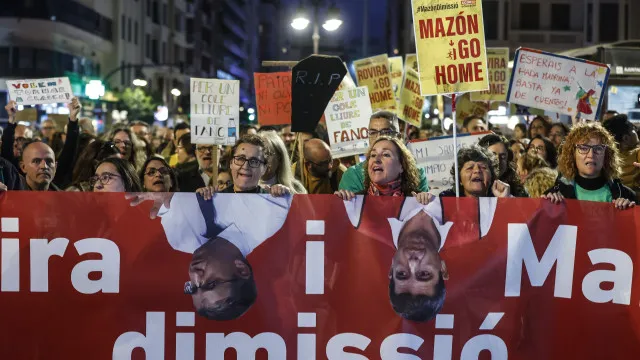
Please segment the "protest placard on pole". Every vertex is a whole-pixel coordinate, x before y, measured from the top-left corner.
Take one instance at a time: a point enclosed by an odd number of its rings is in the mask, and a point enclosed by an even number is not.
[[[400,97],[401,89],[403,82],[403,60],[402,56],[389,57],[389,67],[391,76],[392,86],[394,94],[396,101],[396,108],[399,108],[400,104]]]
[[[414,126],[419,127],[421,126],[422,115],[422,111],[424,103],[424,97],[420,94],[419,77],[418,73],[408,67],[405,70],[405,75],[400,94],[400,104],[398,114],[400,118]]]
[[[608,65],[526,48],[521,48],[516,51],[509,89],[507,95],[507,101],[516,104],[541,109],[571,116],[571,117],[592,120],[598,120],[610,71]]]
[[[10,99],[15,101],[19,105],[31,105],[57,103],[67,103],[74,97],[68,77],[57,77],[55,78],[29,79],[25,80],[7,80],[6,83]]]
[[[509,84],[509,77],[510,73],[508,68],[509,58],[509,48],[487,48],[488,73],[490,90],[470,93],[471,97],[471,101],[506,101],[506,97]]]
[[[325,115],[327,122],[327,129],[329,136],[331,147],[332,155],[337,158],[350,156],[363,153],[368,149],[369,143],[367,130],[372,110],[367,86],[363,86],[355,89],[351,89],[336,91],[325,111]]]
[[[359,86],[368,86],[372,109],[375,111],[382,110],[396,110],[396,100],[394,96],[388,58],[386,54],[381,55],[354,61],[354,65],[356,72],[356,78]]]
[[[485,90],[489,88],[482,9],[482,2],[475,0],[456,1],[444,3],[439,0],[412,0],[412,6],[418,63],[422,95],[429,95],[459,93]]]
[[[257,114],[259,125],[282,125],[291,123],[291,72],[277,72],[273,73],[254,73],[254,79],[256,95]]]
[[[198,144],[232,145],[236,143],[239,121],[239,80],[227,80],[196,78],[191,78],[191,99],[190,103],[191,109],[191,134],[193,143]]]

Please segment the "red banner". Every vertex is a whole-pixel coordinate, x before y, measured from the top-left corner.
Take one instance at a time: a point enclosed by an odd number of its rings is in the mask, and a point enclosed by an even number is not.
[[[160,218],[150,220],[151,201],[132,207],[123,194],[49,193],[9,192],[0,196],[1,238],[0,249],[0,359],[12,359],[300,359],[632,359],[640,354],[638,293],[632,285],[639,272],[632,267],[637,254],[637,209],[619,211],[610,204],[570,201],[558,206],[536,199],[446,199],[422,207],[412,199],[368,197],[347,203],[327,194],[275,199],[267,195],[216,195],[211,202],[200,201],[195,194],[176,194],[159,209]]]

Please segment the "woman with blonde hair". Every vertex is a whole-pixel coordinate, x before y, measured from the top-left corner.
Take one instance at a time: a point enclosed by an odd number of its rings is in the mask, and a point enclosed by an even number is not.
[[[524,182],[524,186],[527,191],[532,198],[537,198],[542,196],[549,188],[553,187],[557,179],[558,175],[557,171],[548,167],[540,167],[531,171],[526,178]]]
[[[548,190],[543,197],[556,204],[562,202],[563,198],[603,202],[612,202],[617,209],[627,209],[635,206],[636,193],[622,184],[619,178],[621,161],[614,138],[598,123],[584,123],[574,126],[565,139],[560,154],[558,168],[563,177],[557,180],[555,186]]]
[[[270,185],[279,184],[285,186],[291,190],[293,194],[306,194],[307,192],[303,185],[295,178],[291,169],[291,163],[288,155],[286,146],[280,136],[274,131],[262,131],[257,135],[264,139],[269,151],[272,155],[269,159],[266,172],[262,178],[260,184],[263,185]]]

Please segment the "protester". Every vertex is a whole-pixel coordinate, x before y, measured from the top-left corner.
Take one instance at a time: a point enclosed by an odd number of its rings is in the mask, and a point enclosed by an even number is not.
[[[550,124],[548,120],[543,116],[536,116],[531,122],[529,126],[528,133],[528,138],[534,140],[532,139],[537,135],[547,138],[550,128]]]
[[[48,142],[46,142],[52,149],[57,158],[59,158],[65,143],[66,134],[62,132],[55,132]]]
[[[571,130],[562,146],[558,169],[563,177],[557,180],[555,186],[547,191],[544,197],[554,203],[561,203],[564,198],[602,202],[612,202],[617,209],[626,209],[635,206],[636,195],[634,191],[622,184],[619,178],[620,172],[620,159],[614,138],[598,123],[579,123]]]
[[[93,176],[90,180],[90,186],[94,192],[142,192],[142,186],[133,166],[128,160],[116,157],[112,157],[103,160],[98,165]]]
[[[141,121],[135,121],[131,123],[129,128],[131,132],[135,134],[138,138],[145,141],[149,144],[151,144],[151,134],[149,130],[149,126],[150,125],[145,122]]]
[[[373,114],[370,118],[368,131],[369,139],[369,151],[379,136],[383,136],[400,137],[395,124],[397,119],[395,115],[391,112],[385,111],[380,111]],[[348,168],[343,175],[339,185],[339,190],[346,190],[353,193],[365,193],[365,161]],[[419,168],[419,184],[416,192],[421,193],[429,190],[424,168]]]
[[[191,142],[191,133],[186,133],[179,138],[177,146],[177,152],[178,164],[175,169],[179,172],[194,165],[197,169],[196,145]]]
[[[210,185],[210,181],[214,174],[214,165],[213,156],[214,146],[201,144],[196,145],[191,142],[191,133],[186,133],[179,139],[178,146],[178,164],[175,169],[177,174],[178,183],[182,192],[193,192],[200,188],[205,187]]]
[[[25,175],[24,189],[34,191],[61,191],[53,182],[56,172],[56,164],[55,155],[52,149],[46,144],[37,140],[29,140],[24,145],[20,160],[20,169]]]
[[[367,171],[365,175],[364,185],[367,190],[360,193],[375,196],[415,196],[420,204],[427,204],[433,197],[433,195],[420,191],[420,174],[412,154],[406,147],[403,142],[396,137],[386,136],[381,136],[376,138],[367,154]],[[342,189],[334,193],[346,202],[352,200],[356,194],[349,190]]]
[[[510,187],[511,194],[516,197],[528,197],[528,194],[518,176],[510,157],[512,157],[508,149],[508,143],[506,139],[496,134],[488,134],[479,139],[478,145],[492,152],[498,161],[499,167],[497,174],[497,179],[509,185]]]
[[[285,125],[281,130],[281,131],[280,135],[287,148],[290,154],[293,150],[293,145],[295,141],[295,137],[296,135],[295,133],[291,131],[291,125]]]
[[[555,170],[548,167],[540,167],[530,171],[526,177],[524,182],[524,186],[528,193],[530,197],[534,198],[538,198],[544,195],[544,194],[549,188],[553,187],[558,177],[558,172]],[[541,161],[545,161],[543,160],[540,158]]]
[[[527,177],[530,173],[536,169],[541,168],[550,168],[549,163],[539,155],[536,153],[526,153],[518,160],[517,165],[517,173],[524,184]]]
[[[1,157],[0,158],[0,191],[15,190],[24,190],[24,185],[20,175],[17,169],[7,160]]]
[[[252,125],[246,125],[242,124],[239,128],[239,137],[243,137],[245,135],[257,135],[258,133],[258,129],[256,126]]]
[[[347,169],[338,161],[334,161],[329,145],[319,139],[312,139],[305,142],[303,147],[304,161],[304,166],[299,167],[297,163],[293,164],[292,169],[297,179],[304,181],[304,186],[309,194],[332,194],[339,190],[339,183],[344,173]]]
[[[72,172],[72,178],[71,185],[64,190],[69,191],[81,191],[85,192],[94,190],[90,184],[90,180],[94,173],[99,163],[105,159],[112,157],[117,157],[121,158],[123,156],[113,142],[108,142],[98,139],[95,140],[86,146],[86,147],[79,155]]]
[[[87,134],[95,136],[96,135],[96,131],[91,120],[88,118],[83,118],[79,120],[79,125],[81,134]]]
[[[138,139],[136,135],[129,130],[129,128],[116,127],[106,136],[105,140],[113,142],[119,150],[123,156],[123,158],[129,161],[135,169],[141,169],[146,159],[146,151],[144,142]]]
[[[526,153],[525,147],[520,141],[511,139],[513,140],[509,140],[509,148],[512,154],[512,163],[515,165],[520,158],[520,157]]]
[[[616,144],[622,160],[620,179],[624,185],[635,190],[640,189],[640,185],[638,177],[640,173],[634,165],[634,162],[640,162],[640,146],[637,132],[635,127],[628,119],[626,114],[611,116],[604,125],[608,132],[615,138]]]
[[[228,188],[232,187],[233,186],[233,182],[231,174],[229,171],[223,171],[218,173],[217,182],[216,192],[221,192]]]
[[[168,140],[169,144],[162,150],[161,154],[169,163],[171,167],[175,167],[178,163],[177,153],[178,140],[185,134],[190,132],[190,124],[183,122],[174,126],[173,133],[173,140]]]
[[[549,140],[553,143],[556,148],[560,147],[562,142],[571,129],[565,124],[560,122],[556,122],[551,125],[549,133]]]
[[[48,120],[44,120],[41,124],[40,130],[42,135],[42,141],[47,144],[51,146],[52,140],[53,140],[53,136],[56,132],[57,131],[56,126],[54,121],[50,119],[46,119]]]
[[[266,144],[268,152],[271,154],[267,165],[267,169],[261,180],[260,185],[268,185],[280,184],[290,189],[294,195],[308,193],[304,186],[294,177],[286,146],[277,133],[272,131],[265,132],[260,132],[259,136],[263,138]]]
[[[463,123],[461,131],[463,133],[468,133],[483,132],[488,130],[488,125],[484,118],[475,115],[471,115],[463,120]]]
[[[499,180],[497,175],[498,167],[496,159],[490,151],[475,144],[474,146],[460,149],[457,154],[458,160],[459,183],[458,184],[460,196],[471,197],[511,197],[510,185]],[[455,188],[451,188],[440,193],[439,197],[452,197],[456,196]],[[451,175],[455,180],[455,164],[451,170]]]
[[[527,130],[526,125],[522,123],[519,123],[515,125],[514,130],[514,134],[513,139],[518,140],[519,140],[523,139],[527,137]]]
[[[175,192],[179,191],[177,178],[175,172],[170,167],[164,158],[156,155],[148,158],[143,167],[143,171],[140,174],[140,182],[142,185],[144,191],[151,192]]]
[[[550,167],[555,169],[558,164],[557,156],[558,158],[558,153],[554,144],[550,140],[545,137],[541,135],[535,135],[531,140],[527,148],[527,153],[532,154],[536,154],[540,156],[548,163]]]
[[[619,113],[615,110],[607,110],[603,116],[603,123],[606,123],[607,120],[615,116],[619,115]]]

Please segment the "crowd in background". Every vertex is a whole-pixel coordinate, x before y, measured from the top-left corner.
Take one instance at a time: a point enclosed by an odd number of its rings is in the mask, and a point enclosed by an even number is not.
[[[335,194],[347,201],[359,193],[380,196],[417,196],[420,202],[430,202],[428,174],[418,166],[406,145],[407,141],[443,135],[440,131],[419,129],[399,122],[393,113],[384,111],[373,113],[368,127],[369,147],[362,159],[358,156],[336,159],[332,155],[326,126],[321,122],[313,133],[293,133],[290,126],[241,126],[237,143],[233,146],[196,145],[191,136],[189,123],[178,123],[172,128],[151,126],[145,122],[116,123],[105,134],[97,134],[90,119],[79,119],[80,105],[75,97],[69,105],[70,115],[65,128],[59,128],[52,120],[44,120],[37,128],[16,122],[17,107],[13,100],[5,107],[9,115],[9,123],[2,133],[0,159],[0,190],[127,192],[197,192],[208,198],[214,193]],[[625,116],[608,111],[601,122],[578,122],[570,126],[560,122],[552,123],[548,117],[536,116],[527,123],[517,123],[509,139],[493,128],[483,117],[472,116],[462,121],[460,133],[487,132],[476,145],[458,150],[459,181],[455,187],[440,192],[438,196],[459,196],[544,197],[557,204],[565,198],[609,202],[622,209],[634,206],[640,183],[640,146],[635,127]]]

